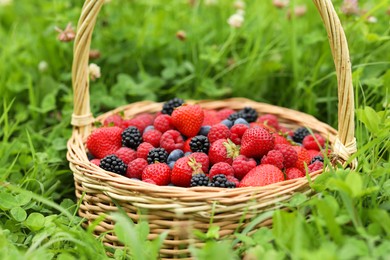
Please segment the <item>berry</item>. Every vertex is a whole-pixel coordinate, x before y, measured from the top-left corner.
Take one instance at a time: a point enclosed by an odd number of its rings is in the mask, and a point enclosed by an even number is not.
[[[309,135],[305,136],[302,142],[303,147],[308,150],[317,150],[319,151],[323,148],[325,144],[325,140],[321,135],[316,133],[317,134],[312,135]]]
[[[127,170],[127,165],[120,159],[115,155],[107,155],[107,156],[102,159],[101,159],[99,167],[107,171],[123,175],[125,175]]]
[[[145,167],[142,173],[142,179],[143,181],[147,179],[148,179],[152,180],[155,184],[160,186],[169,184],[171,180],[171,170],[169,166],[167,164],[163,163],[153,163],[155,164],[150,164]]]
[[[319,161],[323,163],[324,162],[324,158],[320,155],[316,155],[318,156],[315,156],[311,159],[310,164],[310,165],[317,161]]]
[[[159,130],[153,129],[155,130],[144,131],[142,138],[144,142],[147,142],[151,144],[155,147],[159,147],[160,143],[160,139],[162,135],[162,134]]]
[[[176,149],[183,149],[184,143],[184,141],[182,135],[176,130],[169,130],[162,134],[162,135],[160,139],[160,146],[166,150],[169,153]]]
[[[98,166],[100,165],[100,159],[95,159],[97,158],[90,160],[90,162]]]
[[[226,108],[219,110],[217,113],[217,115],[221,121],[222,120],[226,119],[232,114],[236,112],[232,109],[228,108]]]
[[[154,126],[152,125],[148,125],[144,130],[143,134],[144,134],[149,131],[151,130],[155,130]]]
[[[268,152],[267,155],[263,156],[261,160],[261,164],[270,164],[275,166],[279,168],[279,169],[283,169],[284,167],[284,158],[282,153],[278,150],[272,150]]]
[[[211,128],[211,126],[209,125],[203,125],[200,130],[198,134],[198,135],[202,135],[207,136]]]
[[[145,142],[144,142],[140,144],[137,149],[137,158],[142,158],[146,160],[149,152],[151,150],[155,147],[149,143]]]
[[[137,156],[136,151],[130,148],[126,147],[122,147],[118,149],[114,154],[115,155],[122,160],[125,164],[129,164],[132,161],[137,158]]]
[[[204,117],[204,112],[202,108],[198,105],[182,105],[174,110],[172,114],[172,122],[175,127],[184,135],[188,137],[192,137],[196,135],[199,131],[202,125]]]
[[[217,117],[217,112],[214,110],[204,110],[204,118],[202,124],[202,126],[206,125],[210,125],[211,126],[220,122],[220,120],[218,116]]]
[[[147,156],[147,160],[149,164],[157,163],[157,162],[161,163],[165,163],[167,162],[168,152],[163,148],[154,148],[150,150]]]
[[[319,161],[316,161],[314,162],[308,166],[309,173],[316,172],[314,171],[322,170],[324,165],[323,162]]]
[[[131,126],[130,126],[123,131],[121,135],[122,137],[122,145],[136,150],[140,143],[141,144],[142,142],[142,136],[139,129],[137,127]]]
[[[89,152],[87,152],[87,157],[90,162],[93,158],[94,159],[96,158]]]
[[[208,186],[209,181],[209,177],[206,174],[202,173],[198,173],[200,174],[193,174],[191,178],[190,187],[203,186]]]
[[[150,179],[146,179],[142,181],[145,182],[147,183],[156,185],[156,182]]]
[[[274,138],[274,143],[275,145],[280,144],[292,145],[291,144],[284,136],[283,136],[277,133],[273,133],[273,135],[275,139]]]
[[[306,172],[305,165],[308,166],[310,162],[310,158],[308,153],[306,149],[300,146],[291,146],[294,148],[298,155],[298,158],[296,162],[295,167],[302,171],[302,172]]]
[[[245,175],[245,176],[241,181],[239,185],[239,187],[261,186],[264,186],[282,181],[284,180],[284,175],[282,171],[280,169],[273,165],[265,164],[261,164],[253,169]]]
[[[236,119],[233,124],[233,125],[242,124],[247,125],[249,128],[249,124],[245,119],[241,118]]]
[[[191,180],[193,174],[202,173],[201,167],[202,168],[201,164],[197,162],[194,158],[185,157],[181,157],[183,158],[178,159],[174,165],[172,172],[171,181],[174,185],[182,187],[188,187],[190,186]]]
[[[308,129],[304,127],[301,127],[299,128],[294,131],[294,135],[292,137],[294,142],[298,143],[302,143],[303,140],[305,136],[310,135],[310,133]]]
[[[201,152],[208,153],[208,152],[210,145],[209,141],[207,137],[202,135],[197,135],[199,136],[192,137],[190,142],[189,145],[192,152]]]
[[[176,149],[172,151],[169,155],[167,159],[167,161],[168,163],[177,161],[180,158],[184,156],[184,152],[183,151],[179,149]]]
[[[221,124],[225,125],[230,129],[233,125],[233,121],[226,119],[225,119],[221,121]]]
[[[147,126],[152,125],[155,117],[154,116],[154,115],[147,113],[142,113],[144,114],[140,114],[135,117],[135,119],[142,121]]]
[[[293,146],[285,144],[278,144],[276,145],[275,146],[275,150],[279,150],[282,154],[284,159],[284,166],[285,168],[289,168],[295,166],[297,159],[298,161],[298,156],[297,152],[293,147]]]
[[[220,139],[211,144],[211,146],[209,150],[209,159],[211,164],[215,164],[219,162],[227,162],[228,164],[232,164],[234,158],[238,156],[239,154],[239,147],[234,144],[230,139]]]
[[[274,115],[270,114],[266,114],[261,116],[257,119],[257,123],[258,122],[271,127],[277,130],[278,128],[279,130],[279,125],[278,118]]]
[[[172,119],[171,116],[164,114],[160,114],[162,115],[157,116],[154,121],[153,126],[162,133],[163,133],[169,130],[174,129],[174,127],[172,123]]]
[[[307,150],[307,151],[309,155],[311,161],[315,156],[321,156],[323,159],[323,155],[320,151],[316,150]]]
[[[234,182],[232,182],[228,181],[226,176],[223,174],[219,174],[212,177],[211,181],[208,186],[212,187],[229,188],[235,188],[236,186]]]
[[[171,115],[175,108],[180,107],[183,103],[184,105],[184,100],[180,98],[174,97],[176,98],[171,99],[164,103],[161,111],[164,115],[165,114]]]
[[[100,159],[110,154],[112,154],[121,147],[121,137],[122,129],[118,127],[103,127],[95,130],[91,133],[87,140],[86,145],[88,150],[90,154],[92,154],[95,158]]]
[[[305,177],[305,173],[298,169],[298,168],[293,167],[291,168],[287,168],[286,171],[286,180],[289,180],[302,177]]]
[[[141,133],[145,130],[144,129],[149,125],[146,123],[142,120],[136,118],[132,118],[134,119],[124,120],[122,123],[122,128],[125,129],[129,128],[130,127],[136,127]]]
[[[250,107],[245,107],[245,108],[235,113],[231,114],[228,118],[229,120],[234,121],[239,118],[241,118],[245,119],[248,123],[255,122],[258,116],[258,115],[257,111]]]
[[[228,127],[226,125],[222,124],[217,124],[213,126],[212,126],[207,136],[210,142],[211,143],[212,143],[220,139],[226,139],[230,137],[230,131]]]
[[[113,126],[122,127],[122,124],[123,120],[121,116],[116,114],[108,116],[104,121],[103,124],[106,127]]]
[[[211,167],[211,168],[209,172],[209,177],[210,179],[214,177],[213,176],[221,174],[226,175],[234,176],[234,171],[233,167],[229,164],[224,162],[220,162],[215,164]]]
[[[208,155],[202,152],[195,152],[188,155],[188,157],[193,158],[197,161],[196,162],[200,163],[201,165],[202,172],[207,173],[209,172],[209,159]]]
[[[191,138],[188,138],[188,139],[184,141],[183,147],[183,151],[186,152],[184,153],[191,152],[191,149],[189,143],[190,145]]]
[[[128,165],[127,171],[126,173],[126,177],[131,178],[141,179],[142,177],[142,173],[144,169],[148,164],[146,160],[142,158],[136,158],[135,160],[131,161]]]
[[[235,177],[230,175],[226,175],[226,179],[230,182],[234,183],[236,188],[237,187],[238,187],[239,184],[239,180]]]
[[[256,158],[260,158],[268,152],[274,148],[274,138],[272,134],[266,129],[261,127],[251,128],[246,131],[243,135],[241,141],[241,149],[240,153],[248,157]]]
[[[256,161],[252,158],[247,158],[247,157],[243,155],[240,155],[234,159],[232,165],[232,166],[234,170],[234,175],[237,179],[241,180],[249,171],[256,167]]]
[[[230,130],[231,133],[230,138],[235,144],[239,145],[241,144],[241,140],[243,135],[248,128],[249,130],[249,126],[248,126],[244,124],[234,124]]]

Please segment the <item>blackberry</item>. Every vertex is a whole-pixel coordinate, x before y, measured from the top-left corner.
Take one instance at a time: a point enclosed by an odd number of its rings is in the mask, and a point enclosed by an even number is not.
[[[165,163],[167,162],[168,154],[168,152],[163,148],[154,148],[150,150],[147,156],[147,158],[148,164],[152,164],[156,162]]]
[[[123,175],[125,175],[127,170],[127,165],[120,159],[115,155],[107,155],[107,156],[102,159],[101,159],[99,167],[107,171]]]
[[[311,161],[310,164],[314,163],[316,161],[324,162],[324,158],[320,155],[316,155],[318,156],[314,156]]]
[[[208,186],[209,183],[209,179],[207,175],[203,173],[198,173],[200,174],[193,174],[191,180],[190,186],[192,187],[199,186]]]
[[[229,182],[224,174],[218,174],[214,176],[213,177],[211,181],[212,182],[209,182],[208,186],[213,187],[231,188],[235,188],[236,186],[234,182]]]
[[[258,116],[258,114],[256,110],[255,110],[251,107],[244,107],[244,109],[232,114],[227,119],[233,122],[239,118],[243,118],[244,119],[249,123],[254,122],[257,120]]]
[[[136,150],[140,143],[142,143],[142,136],[140,132],[137,127],[131,126],[130,126],[123,131],[121,135],[122,135],[122,145],[133,149]]]
[[[89,152],[87,152],[87,157],[90,162],[93,158],[94,159],[96,158]]]
[[[210,146],[210,143],[207,137],[202,135],[198,135],[194,137],[193,137],[190,142],[189,145],[192,152],[202,152],[207,154]]]
[[[161,111],[164,115],[165,114],[171,115],[174,109],[177,107],[182,106],[180,105],[184,104],[184,100],[179,98],[174,98],[168,101],[163,104],[163,107]]]
[[[308,135],[310,135],[310,133],[308,129],[304,127],[301,127],[299,128],[294,131],[293,140],[293,141],[298,143],[302,143],[303,139]]]

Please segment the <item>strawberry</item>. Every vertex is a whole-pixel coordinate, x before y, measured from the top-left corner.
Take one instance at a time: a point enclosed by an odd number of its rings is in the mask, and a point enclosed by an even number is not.
[[[232,165],[232,166],[234,170],[234,175],[237,179],[241,180],[249,171],[256,167],[256,161],[252,158],[247,158],[247,157],[243,155],[240,155],[234,159]]]
[[[304,177],[305,175],[306,174],[297,168],[293,167],[291,168],[287,168],[286,171],[286,180],[289,180],[297,178]]]
[[[282,171],[280,169],[273,165],[265,164],[261,164],[253,169],[245,175],[245,176],[241,181],[239,185],[239,187],[261,186],[265,186],[270,184],[279,182],[284,180],[284,175]]]
[[[187,141],[186,139],[183,145],[183,149],[181,149],[185,152],[184,153],[188,152],[192,152],[189,143],[190,145],[190,142],[192,138],[188,138]]]
[[[310,162],[315,156],[319,156],[323,157],[323,155],[320,151],[316,150],[307,150],[308,153],[310,158]]]
[[[164,148],[168,153],[169,153],[176,149],[183,149],[184,141],[182,135],[176,130],[169,130],[162,134],[162,135],[160,139],[160,147]]]
[[[156,185],[156,182],[150,179],[144,179],[146,180],[142,180],[142,181],[147,183]]]
[[[207,125],[212,126],[219,123],[221,121],[217,115],[217,112],[214,110],[204,110],[204,117],[202,125],[203,126]]]
[[[275,145],[280,144],[284,144],[291,145],[291,144],[284,136],[277,133],[273,133],[273,135],[275,139],[274,138],[274,143]]]
[[[284,161],[284,167],[287,168],[294,167],[298,159],[298,155],[294,148],[290,145],[284,144],[279,144],[275,145],[275,150],[279,150],[283,155]]]
[[[202,168],[202,172],[204,173],[208,173],[209,171],[209,159],[208,155],[202,152],[196,152],[189,155],[190,158],[194,158],[197,162],[201,164]]]
[[[88,150],[95,158],[99,159],[103,158],[108,155],[115,153],[122,145],[122,138],[121,134],[122,132],[122,128],[114,126],[115,127],[105,127],[99,128],[93,131],[89,136],[87,140],[86,145]]]
[[[278,150],[272,150],[268,152],[267,155],[263,156],[261,160],[261,164],[270,164],[275,166],[279,168],[279,169],[283,169],[284,165],[284,158],[282,153]]]
[[[234,158],[238,156],[239,154],[239,147],[234,144],[230,139],[220,139],[211,144],[209,151],[209,159],[211,164],[214,164],[220,162],[227,162],[228,164],[232,164]]]
[[[278,118],[274,115],[270,114],[266,114],[261,116],[257,119],[257,122],[261,123],[265,125],[270,126],[277,130],[279,129],[279,125]]]
[[[175,127],[184,135],[188,137],[192,137],[196,135],[199,131],[202,125],[204,117],[204,112],[202,108],[198,105],[187,105],[185,104],[173,110],[172,117],[172,122]]]
[[[304,147],[298,146],[291,146],[294,148],[298,155],[298,158],[296,162],[295,167],[302,171],[302,172],[306,172],[305,165],[308,166],[310,162],[310,157],[307,151]]]
[[[241,140],[243,135],[247,129],[249,129],[250,128],[246,125],[244,124],[236,124],[232,126],[230,130],[231,133],[230,138],[234,144],[239,145],[241,144]]]
[[[146,160],[142,158],[136,158],[135,160],[131,161],[128,165],[127,171],[126,173],[126,177],[130,178],[134,178],[141,179],[142,177],[142,173],[145,168],[148,164]]]
[[[159,147],[160,143],[160,139],[162,135],[162,134],[159,130],[153,129],[148,131],[147,131],[142,134],[142,138],[144,142],[147,142],[151,144],[155,147]]]
[[[228,139],[230,136],[230,131],[228,127],[225,125],[220,123],[212,126],[209,132],[207,137],[208,137],[210,143],[212,143],[220,139]]]
[[[308,150],[317,150],[319,151],[323,148],[325,144],[325,140],[321,135],[316,133],[317,134],[312,135],[309,135],[305,136],[302,142],[303,147]]]
[[[260,158],[268,152],[274,148],[274,138],[272,134],[266,129],[262,127],[254,127],[256,128],[251,128],[246,131],[243,135],[241,141],[241,147],[240,154],[244,155],[248,157],[256,158]]]
[[[161,114],[155,118],[153,125],[154,126],[156,130],[158,130],[162,133],[166,132],[168,130],[174,129],[174,127],[172,123],[172,119],[171,116],[165,114]]]
[[[132,161],[137,158],[137,156],[136,151],[130,148],[126,147],[122,147],[118,149],[114,154],[115,155],[120,159],[126,164],[128,164]]]
[[[316,172],[314,171],[322,170],[324,165],[323,166],[323,162],[319,161],[316,161],[314,162],[308,166],[309,173]]]
[[[142,173],[142,180],[150,179],[150,180],[154,181],[155,184],[160,186],[169,184],[171,180],[171,170],[169,166],[167,164],[163,163],[153,163],[155,164],[150,164],[145,167]]]
[[[145,142],[144,142],[140,144],[137,149],[137,158],[142,158],[146,160],[149,152],[151,150],[154,148],[155,148],[152,144]]]
[[[224,162],[218,162],[211,167],[209,174],[209,178],[211,179],[216,175],[220,174],[234,176],[234,171],[233,167],[229,164]]]
[[[235,113],[236,112],[232,109],[228,108],[223,108],[225,109],[222,109],[217,112],[217,116],[219,117],[220,121],[221,121],[228,118],[231,114]]]
[[[114,114],[109,116],[104,120],[103,125],[106,127],[113,126],[122,127],[122,124],[123,120],[121,116],[117,114]]]
[[[177,160],[172,170],[171,181],[174,185],[182,187],[190,187],[191,179],[193,174],[202,173],[202,165],[195,160],[194,158],[186,157],[182,157]]]

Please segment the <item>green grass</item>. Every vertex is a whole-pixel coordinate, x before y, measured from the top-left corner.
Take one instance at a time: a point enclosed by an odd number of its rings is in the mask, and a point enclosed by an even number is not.
[[[175,96],[198,99],[240,96],[304,111],[335,127],[337,126],[337,94],[335,73],[325,30],[314,5],[309,1],[293,1],[295,5],[306,4],[309,12],[292,20],[286,19],[286,9],[281,10],[274,7],[271,1],[247,1],[244,25],[238,29],[231,29],[225,21],[235,12],[232,1],[220,0],[217,5],[206,6],[202,0],[191,6],[184,0],[156,1],[113,1],[102,8],[92,41],[92,48],[101,50],[101,57],[93,62],[101,67],[103,77],[91,84],[91,102],[93,113],[97,115],[120,105],[142,100],[164,101]],[[81,7],[80,0],[42,1],[15,0],[9,5],[0,8],[0,259],[106,259],[105,249],[100,240],[93,237],[91,228],[86,230],[81,227],[82,220],[76,214],[78,203],[74,195],[73,178],[66,159],[66,142],[71,133],[72,93],[71,83],[72,43],[58,42],[55,26],[64,28],[68,22],[77,23]],[[286,205],[292,212],[274,212],[274,228],[260,230],[248,237],[244,231],[235,241],[215,239],[215,229],[203,235],[207,245],[202,249],[192,248],[192,253],[200,259],[238,259],[243,256],[268,259],[384,259],[390,257],[390,165],[389,161],[390,137],[389,89],[390,85],[390,32],[386,10],[390,4],[389,0],[375,1],[359,1],[361,9],[369,11],[365,16],[347,16],[339,12],[349,43],[355,88],[357,155],[359,166],[354,171],[338,169],[320,176],[312,186],[318,192],[311,198],[298,194]],[[115,215],[119,237],[129,248],[113,252],[115,259],[123,259],[131,251],[136,259],[153,259],[159,247],[159,240],[147,242],[148,224],[134,225],[121,215]],[[174,36],[179,29],[187,33],[186,41],[180,41]],[[378,19],[378,23],[367,23],[366,18],[370,14]],[[44,60],[48,66],[44,71],[38,69],[38,64]],[[334,1],[335,9],[340,12],[341,1]],[[240,241],[241,247],[232,249]]]

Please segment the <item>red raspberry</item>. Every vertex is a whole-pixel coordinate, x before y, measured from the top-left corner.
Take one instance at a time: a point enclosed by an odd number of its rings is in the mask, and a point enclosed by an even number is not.
[[[249,171],[256,167],[256,161],[252,158],[247,158],[247,157],[243,155],[240,155],[234,159],[232,165],[232,166],[234,170],[234,175],[237,179],[241,180]]]
[[[295,166],[296,162],[298,159],[298,155],[294,148],[290,145],[282,144],[279,144],[275,145],[275,150],[279,150],[283,155],[284,159],[284,166],[285,168],[289,168]]]
[[[141,179],[142,177],[142,173],[145,167],[148,165],[147,160],[146,160],[142,158],[136,158],[135,160],[131,161],[128,165],[127,171],[126,173],[126,177],[130,178],[134,178]]]
[[[273,133],[273,135],[275,138],[274,143],[276,144],[274,145],[280,144],[284,144],[291,145],[291,144],[284,136],[280,135],[277,133]]]
[[[235,183],[235,187],[238,187],[239,183],[239,181],[236,177],[229,175],[227,175],[226,178],[228,181]]]
[[[145,167],[142,173],[142,180],[150,179],[155,182],[155,184],[160,186],[167,185],[171,182],[171,169],[167,164],[163,163],[152,163],[154,164],[150,164]]]
[[[142,137],[144,142],[147,142],[151,144],[155,147],[159,147],[160,143],[160,139],[162,135],[162,134],[159,130],[153,129],[143,133]]]
[[[189,158],[193,158],[199,163],[202,165],[202,169],[203,173],[208,173],[209,169],[209,158],[207,154],[200,152],[196,152],[189,155]]]
[[[279,129],[279,125],[278,118],[274,115],[270,114],[266,114],[261,116],[257,119],[257,122],[261,123],[265,125],[270,126],[277,130]]]
[[[146,160],[149,152],[151,149],[155,148],[152,144],[145,142],[144,142],[140,144],[137,149],[137,158],[142,158]]]
[[[241,143],[241,139],[246,130],[250,128],[247,125],[243,124],[235,124],[237,125],[233,125],[230,130],[231,133],[230,138],[235,144],[240,145]]]
[[[298,146],[291,146],[294,148],[298,155],[298,158],[296,162],[295,167],[302,171],[302,172],[306,172],[305,165],[308,166],[310,162],[310,158],[308,153],[306,149],[304,147]]]
[[[108,126],[115,126],[122,127],[123,120],[121,116],[117,114],[115,114],[110,116],[109,116],[104,120],[103,125],[107,127]]]
[[[169,130],[162,134],[162,135],[160,139],[160,147],[164,148],[168,153],[169,153],[176,149],[183,149],[184,141],[182,135],[176,130]]]
[[[308,166],[309,172],[310,173],[320,170],[322,170],[324,165],[323,164],[321,161],[316,161],[314,162]]]
[[[122,147],[118,149],[114,154],[115,155],[119,158],[126,164],[130,163],[132,161],[137,158],[137,156],[136,151],[130,148],[126,147]]]
[[[284,165],[284,158],[282,152],[278,150],[272,150],[268,152],[266,156],[263,156],[261,160],[261,164],[270,164],[275,166],[279,168],[279,169],[283,169]]]
[[[302,171],[297,168],[293,167],[291,168],[287,168],[286,171],[286,180],[289,180],[297,178],[304,177],[305,175]]]
[[[227,176],[229,175],[234,177],[234,171],[233,167],[229,164],[224,162],[220,162],[215,164],[211,167],[209,174],[209,178],[212,179],[213,177],[214,176],[218,174],[223,174]]]
[[[214,110],[204,110],[204,117],[202,125],[203,126],[207,125],[212,126],[219,123],[221,121],[217,115],[217,112]]]
[[[152,125],[155,117],[151,114],[147,113],[142,113],[144,114],[137,115],[135,118],[140,120],[144,122],[147,125]]]
[[[145,122],[139,119],[133,118],[134,119],[124,120],[122,124],[122,128],[125,129],[131,126],[138,128],[138,129],[142,134],[147,125]]]
[[[90,162],[98,166],[100,166],[100,159],[95,159],[97,158],[93,159],[90,161]]]
[[[319,151],[324,147],[325,143],[325,139],[319,134],[315,134],[313,135],[309,135],[305,136],[302,142],[303,147],[308,150],[317,150]]]
[[[217,112],[217,116],[219,117],[220,121],[221,121],[228,118],[231,114],[235,113],[236,112],[232,109],[228,108],[223,108],[225,109],[222,109]]]
[[[230,131],[228,127],[226,125],[222,124],[218,123],[220,124],[213,125],[210,130],[207,137],[208,137],[210,143],[212,143],[220,139],[226,139],[230,137]]]
[[[307,150],[308,153],[310,158],[310,162],[315,156],[319,156],[323,157],[323,155],[320,151],[316,150]]]
[[[156,129],[160,131],[162,133],[166,132],[168,130],[174,129],[174,127],[172,121],[171,116],[170,116],[166,114],[162,114],[158,116],[155,119],[153,124],[155,128]]]

